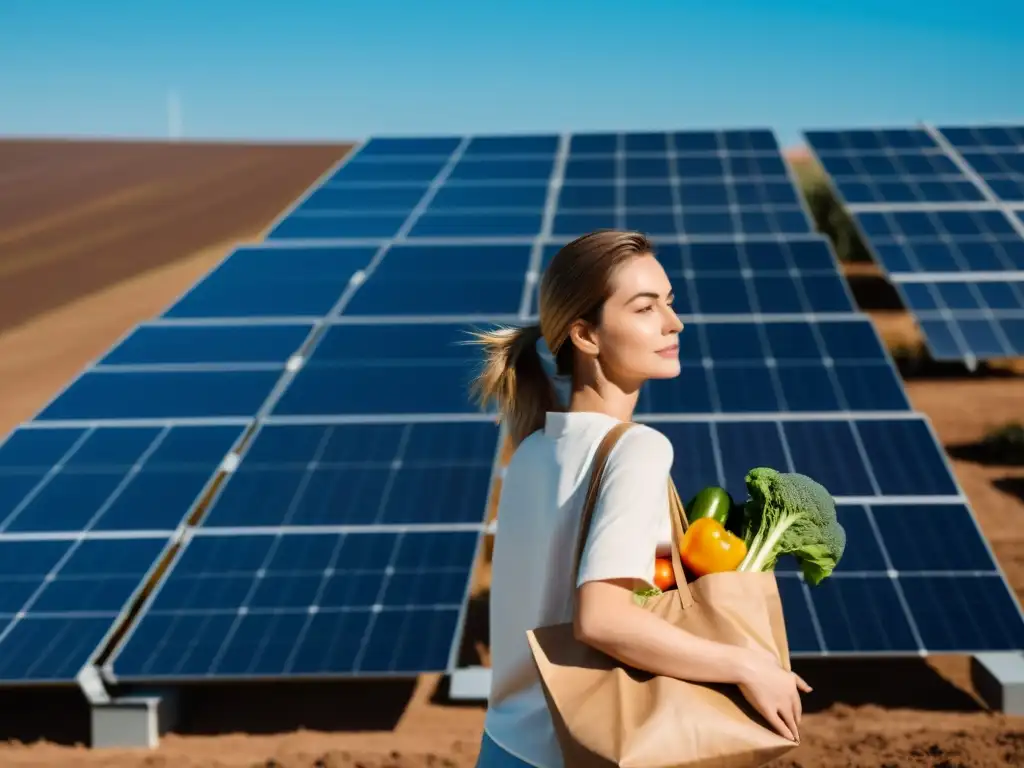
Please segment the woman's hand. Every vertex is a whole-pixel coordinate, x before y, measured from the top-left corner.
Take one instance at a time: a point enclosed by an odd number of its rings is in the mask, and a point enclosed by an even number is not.
[[[740,690],[749,703],[783,736],[794,741],[799,741],[799,727],[802,716],[801,692],[806,693],[813,689],[798,675],[782,668],[775,657],[765,651],[752,651],[745,678],[739,684]]]

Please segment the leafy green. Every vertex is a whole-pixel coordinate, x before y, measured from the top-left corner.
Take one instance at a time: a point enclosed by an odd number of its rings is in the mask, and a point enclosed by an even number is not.
[[[797,559],[807,583],[815,586],[830,575],[844,553],[847,535],[837,518],[834,500],[825,488],[811,478],[797,473],[781,473],[771,468],[759,467],[751,470],[746,477],[746,484],[750,497],[744,507],[744,541],[748,552],[737,571],[765,571],[773,569],[779,556],[790,553]]]
[[[649,598],[662,594],[662,590],[657,587],[651,587],[646,589],[633,591],[633,599],[636,604],[642,607]]]

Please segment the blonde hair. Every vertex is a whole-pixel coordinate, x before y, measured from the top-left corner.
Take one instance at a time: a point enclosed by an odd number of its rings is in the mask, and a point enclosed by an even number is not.
[[[556,360],[558,374],[572,375],[573,344],[566,344],[572,324],[580,319],[599,323],[601,310],[607,298],[613,273],[624,261],[655,251],[650,241],[640,233],[615,230],[599,230],[573,240],[558,251],[545,271],[540,285],[539,324],[522,327],[504,327],[472,334],[472,342],[484,348],[484,363],[472,386],[473,394],[483,408],[495,402],[514,446],[543,426],[546,412],[561,410],[552,382],[544,369],[537,345],[542,337]]]

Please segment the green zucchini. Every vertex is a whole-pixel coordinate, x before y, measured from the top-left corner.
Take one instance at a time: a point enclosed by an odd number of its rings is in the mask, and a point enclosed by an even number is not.
[[[732,498],[724,488],[713,486],[709,486],[697,493],[686,507],[687,521],[691,523],[700,518],[710,517],[725,526],[728,520],[733,504]]]

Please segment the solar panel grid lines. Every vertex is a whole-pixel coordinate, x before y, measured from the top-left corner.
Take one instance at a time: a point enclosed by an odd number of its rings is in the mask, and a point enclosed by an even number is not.
[[[976,199],[966,203],[894,200],[864,203],[844,185],[840,168],[828,166],[829,153],[854,132],[806,132],[813,150],[822,160],[864,240],[905,299],[917,319],[929,351],[936,360],[961,360],[972,370],[980,361],[1019,356],[1024,345],[1024,329],[1015,314],[1017,305],[1012,288],[1005,288],[1024,268],[1024,222],[1015,212],[1013,195],[1006,201],[989,185],[985,172],[1017,189],[1012,166],[992,165],[987,141],[995,140],[1000,151],[1020,152],[1014,127],[935,127],[926,125],[904,132],[943,157],[948,166],[979,191]],[[952,312],[940,294],[968,300],[969,308]],[[1004,273],[1003,286],[982,286],[1000,272]],[[934,276],[933,286],[904,288],[903,284],[921,284]],[[979,295],[984,292],[992,294],[994,299]]]
[[[569,153],[570,137],[563,134],[559,138],[555,159],[545,198],[544,211],[539,236],[531,245],[530,257],[519,305],[518,314],[521,321],[526,320],[529,316],[534,290],[539,286],[545,238],[550,238],[552,228],[557,210],[558,200],[564,180],[565,168]]]
[[[174,424],[150,425],[121,424],[112,426],[41,427],[27,424],[11,433],[0,447],[0,536],[109,533],[129,531],[161,531],[168,535],[181,527],[208,493],[222,467],[229,462],[247,435],[247,424],[189,426]]]
[[[456,425],[427,421],[393,425],[369,424],[347,428],[322,425],[297,426],[264,424],[251,440],[231,478],[219,490],[200,526],[189,536],[222,536],[247,546],[254,536],[275,537],[259,563],[232,579],[250,580],[248,589],[230,609],[221,609],[216,640],[203,635],[206,622],[188,631],[200,634],[200,645],[214,642],[218,648],[209,652],[200,675],[261,677],[253,665],[243,672],[226,672],[222,666],[238,665],[244,656],[270,676],[402,676],[427,670],[446,672],[454,663],[471,585],[470,574],[479,552],[504,429],[485,423]],[[389,492],[407,465],[413,471],[425,461],[443,474],[431,478],[441,496],[464,491],[467,484],[443,472],[459,472],[457,463],[444,470],[446,450],[458,455],[477,456],[476,444],[490,434],[494,444],[491,453],[473,461],[484,470],[486,489],[475,485],[475,503],[464,499],[460,507],[477,515],[476,522],[449,520],[421,523],[419,514],[381,524],[363,518],[339,525],[311,524],[297,517],[315,485],[334,494],[319,507],[329,511],[359,510],[358,494],[346,501],[334,492],[366,484],[350,474],[348,483],[336,472],[371,472],[378,468],[390,474],[383,492],[368,491],[373,498],[380,497],[379,510],[387,508]],[[109,681],[149,675],[154,664],[185,663],[195,649],[175,648],[166,659],[162,645],[152,646],[151,637],[175,636],[176,628],[195,619],[194,596],[169,613],[160,591],[191,578],[178,559],[144,608],[140,619],[106,665],[105,674]],[[244,472],[261,481],[276,471],[294,469],[303,475],[280,524],[258,527],[249,512],[233,527],[217,514]],[[272,564],[279,546],[295,544],[314,535],[336,539],[329,563],[314,575],[305,555],[293,567],[310,573],[283,573]],[[422,570],[409,575],[396,560],[406,538],[427,543],[461,541],[458,565],[440,567],[422,559]],[[339,561],[338,554],[349,539],[380,543],[381,536],[389,540],[389,563],[376,573],[352,568],[356,548]],[[345,640],[319,625],[346,613],[366,620],[357,620],[358,648],[344,652]],[[373,641],[376,622],[386,615],[389,634],[403,615],[428,635],[403,630],[398,639]],[[404,481],[405,496],[414,504],[430,503],[428,495],[412,492]],[[244,625],[265,620],[258,644]],[[423,602],[439,588],[449,595],[450,603]],[[165,669],[154,678],[189,679],[191,675]],[[429,658],[418,656],[408,643],[425,644]],[[319,653],[316,669],[299,668]],[[358,582],[364,589],[345,588],[345,578]],[[403,608],[402,584],[413,602]],[[452,505],[434,504],[435,509],[450,513]],[[478,436],[473,442],[460,438],[469,431]],[[432,624],[422,625],[422,616],[436,616]],[[319,579],[316,591],[301,585]],[[327,487],[314,475],[327,472]],[[240,500],[250,512],[252,495]],[[201,591],[217,592],[216,580]],[[224,553],[210,567],[232,569],[220,564]],[[301,627],[286,616],[302,617]],[[450,433],[446,442],[437,443],[445,431]],[[143,639],[133,641],[131,633],[140,632]],[[295,602],[299,594],[308,604]],[[396,655],[386,656],[388,645]],[[279,590],[265,585],[280,584]]]
[[[82,670],[89,666],[112,636],[126,610],[148,581],[172,541],[166,533],[134,532],[128,535],[111,535],[29,538],[0,538],[0,583],[3,587],[0,603],[0,685],[73,684]]]

